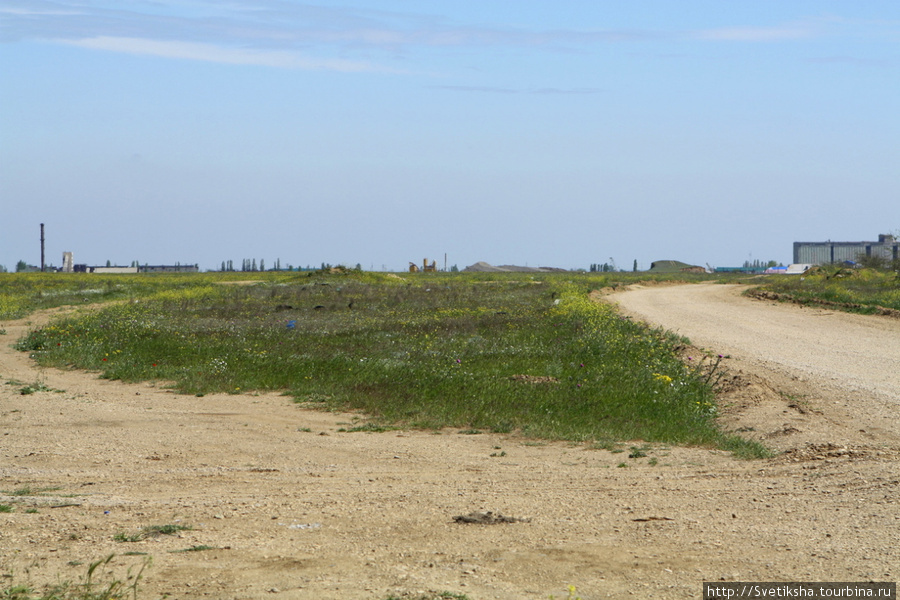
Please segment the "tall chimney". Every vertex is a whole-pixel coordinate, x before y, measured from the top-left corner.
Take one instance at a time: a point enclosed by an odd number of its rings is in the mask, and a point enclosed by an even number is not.
[[[41,272],[45,272],[45,244],[44,225],[42,222],[40,225],[40,231],[41,253]]]

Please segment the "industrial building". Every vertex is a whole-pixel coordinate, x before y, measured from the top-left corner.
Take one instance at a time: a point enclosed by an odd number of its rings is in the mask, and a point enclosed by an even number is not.
[[[857,261],[862,257],[873,257],[880,258],[890,261],[900,259],[900,241],[895,240],[894,236],[889,234],[880,234],[877,242],[835,242],[831,241],[821,242],[794,242],[793,249],[793,263],[802,263],[816,265],[839,263],[847,261]]]
[[[81,264],[74,264],[72,272],[104,274],[152,273],[195,273],[199,272],[199,266],[195,264],[193,265],[146,265],[124,266],[92,266]]]
[[[199,267],[197,264],[189,265],[183,265],[179,263],[172,265],[139,265],[135,262],[130,266],[118,266],[107,264],[107,266],[91,266],[84,264],[75,264],[72,252],[67,251],[63,253],[63,266],[60,270],[67,273],[75,272],[80,273],[113,274],[144,273],[194,273],[199,272]]]

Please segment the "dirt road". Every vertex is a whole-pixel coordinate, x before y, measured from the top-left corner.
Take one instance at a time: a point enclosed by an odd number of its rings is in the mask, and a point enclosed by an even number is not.
[[[860,393],[879,396],[895,406],[900,406],[900,320],[879,318],[812,308],[800,309],[796,306],[768,302],[750,301],[740,296],[745,287],[711,284],[638,289],[615,297],[621,306],[645,319],[687,336],[700,345],[716,348],[767,367],[828,384],[852,394]]]
[[[783,375],[728,341],[683,330],[697,343],[732,354],[724,423],[787,453],[766,461],[739,461],[718,450],[658,446],[617,452],[563,443],[548,444],[509,435],[408,431],[347,433],[356,416],[303,410],[279,395],[183,396],[157,386],[104,381],[86,373],[37,369],[27,356],[8,347],[29,328],[29,321],[0,323],[0,440],[0,501],[13,511],[0,513],[0,572],[38,583],[79,578],[88,562],[115,553],[112,574],[122,576],[149,555],[154,563],[145,571],[139,598],[336,599],[424,598],[445,590],[477,600],[563,599],[572,584],[581,598],[698,598],[702,581],[733,580],[896,580],[900,574],[897,421],[890,394],[862,376],[850,393],[833,380],[801,370],[802,382],[787,363]],[[116,541],[151,525],[188,525],[191,529],[133,542]],[[457,523],[453,517],[487,511],[523,520],[493,524]],[[804,312],[797,308],[760,305],[764,310]]]
[[[872,426],[900,436],[900,338],[900,319],[857,315],[830,310],[751,300],[740,295],[747,287],[715,284],[637,287],[611,297],[625,312],[688,337],[694,344],[730,355],[743,367],[769,380],[789,379],[801,383],[807,382],[814,388],[807,393],[832,397]]]

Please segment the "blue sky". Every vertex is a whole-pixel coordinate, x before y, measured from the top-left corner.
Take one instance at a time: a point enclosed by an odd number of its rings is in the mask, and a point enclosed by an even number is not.
[[[479,262],[576,268],[612,260],[624,269],[666,258],[725,267],[756,259],[790,262],[793,241],[866,240],[900,229],[900,2],[888,1],[512,0],[373,0],[317,2],[282,0],[0,0],[0,266],[40,262],[39,223],[46,223],[48,263],[60,265],[62,251],[74,251],[77,264],[198,263],[204,270],[248,258],[295,265],[360,264],[367,269],[399,270],[426,257],[462,267]]]

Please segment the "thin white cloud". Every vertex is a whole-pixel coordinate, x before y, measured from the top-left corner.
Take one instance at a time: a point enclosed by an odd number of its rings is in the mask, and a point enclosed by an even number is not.
[[[580,88],[542,88],[530,89],[528,93],[536,94],[559,95],[586,95],[602,93],[607,91],[601,88],[594,88],[582,87]]]
[[[426,87],[433,89],[461,92],[471,92],[501,94],[535,94],[558,95],[579,95],[603,93],[605,90],[598,88],[531,88],[523,89],[487,86],[445,85],[434,85]]]
[[[826,57],[819,57],[808,59],[808,62],[819,64],[842,64],[854,66],[869,67],[887,67],[896,66],[898,62],[885,59],[876,59],[862,58],[851,56],[828,56]]]
[[[521,48],[542,52],[586,54],[601,46],[620,43],[677,45],[682,42],[699,40],[710,43],[773,43],[848,35],[849,24],[835,17],[811,17],[759,26],[736,26],[688,30],[610,29],[548,29],[515,27],[498,23],[466,23],[440,15],[359,8],[277,0],[137,0],[126,2],[103,0],[0,0],[0,42],[39,40],[119,53],[238,65],[266,66],[285,69],[357,72],[409,72],[402,65],[413,64],[423,49],[462,49]],[[880,23],[883,36],[896,35],[896,20]],[[858,35],[871,36],[872,23],[857,23]],[[548,90],[543,93],[586,93],[579,90]]]
[[[31,17],[40,16],[70,16],[82,14],[82,12],[74,10],[59,10],[35,8],[24,8],[0,6],[0,14]]]
[[[426,86],[430,89],[434,89],[461,92],[474,92],[500,94],[516,94],[521,92],[517,89],[488,86],[477,86],[455,85],[434,85],[432,86]]]
[[[440,15],[356,8],[345,6],[323,6],[274,0],[208,2],[204,0],[140,0],[125,3],[102,0],[87,3],[82,0],[0,0],[0,14],[10,15],[5,24],[7,40],[56,40],[106,38],[135,38],[153,40],[178,38],[193,43],[208,43],[227,47],[239,45],[272,50],[284,50],[286,45],[307,47],[311,44],[333,45],[350,52],[370,50],[394,52],[411,47],[512,46],[548,46],[553,48],[609,42],[638,41],[656,37],[656,33],[619,30],[534,30],[488,24],[465,24]]]
[[[810,27],[796,25],[796,26],[754,27],[733,27],[702,30],[695,33],[694,37],[705,40],[716,41],[757,42],[767,42],[797,40],[813,37],[815,33]]]
[[[263,66],[281,68],[307,70],[326,70],[350,72],[382,70],[366,62],[340,59],[319,59],[306,57],[296,52],[275,50],[262,50],[243,48],[231,48],[204,43],[109,36],[98,36],[76,40],[55,40],[56,42],[83,48],[173,59],[183,59],[237,65]]]

